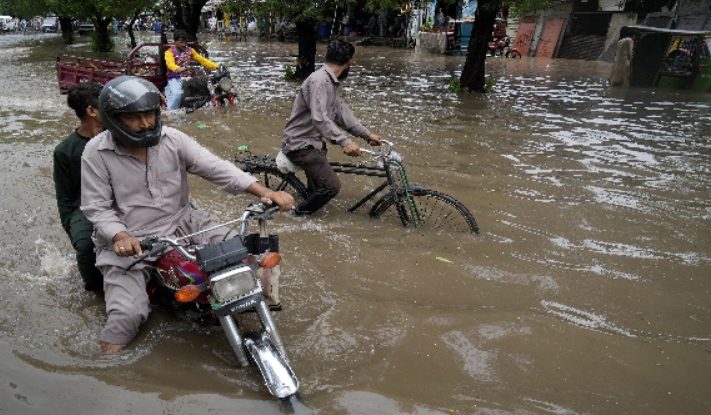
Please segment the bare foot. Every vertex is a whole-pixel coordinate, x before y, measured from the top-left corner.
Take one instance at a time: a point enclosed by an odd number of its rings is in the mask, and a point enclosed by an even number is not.
[[[125,347],[125,345],[119,344],[112,344],[101,341],[101,352],[104,354],[110,355],[115,354],[119,351]]]

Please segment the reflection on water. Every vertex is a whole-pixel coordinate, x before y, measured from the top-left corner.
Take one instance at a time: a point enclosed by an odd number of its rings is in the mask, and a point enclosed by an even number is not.
[[[472,211],[482,229],[482,237],[430,234],[401,228],[398,223],[368,220],[366,213],[347,214],[344,210],[375,187],[373,180],[343,176],[343,192],[321,213],[307,220],[280,216],[274,223],[286,258],[281,292],[287,308],[276,318],[302,384],[305,405],[317,411],[350,413],[514,413],[529,414],[636,413],[700,413],[711,403],[708,379],[708,276],[711,269],[709,95],[680,90],[609,88],[609,63],[537,59],[489,59],[487,69],[496,82],[492,94],[454,94],[448,90],[449,79],[461,72],[463,57],[419,55],[410,50],[359,46],[350,78],[342,86],[342,95],[368,128],[394,141],[404,158],[410,180],[454,196]],[[24,44],[11,35],[0,38],[9,59],[0,60],[0,87],[5,98],[0,102],[0,161],[3,228],[0,277],[12,283],[0,301],[0,337],[17,358],[34,369],[66,376],[81,374],[123,388],[125,396],[161,394],[162,399],[180,401],[185,394],[210,403],[202,394],[238,402],[240,408],[266,401],[264,413],[282,413],[266,396],[255,369],[238,369],[221,332],[190,324],[166,313],[154,312],[136,343],[113,361],[100,358],[95,340],[105,318],[100,300],[80,290],[70,246],[57,220],[51,177],[51,148],[77,124],[57,91],[53,65],[55,53],[88,54],[86,40],[67,48],[54,36],[36,35]],[[256,154],[275,154],[299,84],[284,80],[285,67],[294,65],[296,44],[204,39],[212,58],[230,67],[240,100],[235,108],[205,108],[188,115],[173,111],[164,114],[167,124],[177,126],[223,157],[231,158],[236,146],[247,144]],[[225,196],[217,188],[191,181],[193,200],[219,218],[232,218],[251,198]],[[15,370],[9,382],[24,383],[26,379]],[[122,46],[108,58],[117,59],[128,50]],[[328,156],[345,161],[334,147]],[[322,60],[325,47],[320,43],[317,60]]]

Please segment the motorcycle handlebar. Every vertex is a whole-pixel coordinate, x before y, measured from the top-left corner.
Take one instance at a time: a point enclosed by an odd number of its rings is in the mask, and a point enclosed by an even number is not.
[[[226,222],[213,227],[201,230],[192,234],[179,238],[173,238],[153,236],[145,238],[140,242],[140,246],[144,253],[127,267],[125,268],[124,272],[129,270],[139,263],[147,258],[158,255],[170,248],[174,249],[187,260],[192,261],[196,259],[194,255],[190,254],[178,241],[189,238],[195,235],[209,231],[219,227],[226,226],[236,222],[240,222],[240,237],[244,239],[247,229],[247,223],[249,219],[266,220],[272,219],[272,214],[279,210],[279,205],[269,206],[262,203],[253,203],[248,206],[239,219]]]

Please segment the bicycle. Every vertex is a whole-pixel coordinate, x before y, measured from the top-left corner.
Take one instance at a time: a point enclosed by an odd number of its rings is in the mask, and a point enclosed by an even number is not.
[[[401,157],[393,150],[394,144],[385,140],[381,150],[375,151],[362,149],[362,152],[372,155],[372,159],[378,160],[377,165],[365,165],[365,163],[351,163],[329,162],[335,172],[340,173],[385,178],[386,180],[350,208],[348,212],[354,213],[381,192],[389,188],[372,206],[368,215],[373,219],[397,216],[404,226],[412,225],[416,228],[428,228],[449,231],[479,233],[478,224],[469,210],[460,202],[446,194],[428,189],[419,184],[410,184]],[[274,158],[267,156],[253,155],[245,145],[239,148],[234,161],[243,165],[243,170],[256,176],[263,185],[273,190],[281,190],[302,198],[308,197],[308,188],[296,174],[296,170],[280,166]]]

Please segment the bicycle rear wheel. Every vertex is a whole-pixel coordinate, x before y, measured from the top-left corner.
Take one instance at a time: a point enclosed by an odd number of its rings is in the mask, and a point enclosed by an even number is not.
[[[419,217],[419,228],[447,231],[479,233],[479,228],[473,216],[465,206],[451,196],[438,192],[426,189],[410,188],[408,191],[413,200],[415,208]],[[395,199],[391,193],[386,195],[376,202],[369,213],[372,218],[392,218],[392,220],[401,220],[401,216],[404,211],[406,222],[411,225],[413,220],[409,205],[405,199],[404,191],[399,195],[400,203],[400,210],[396,204]]]
[[[300,197],[302,199],[306,197],[308,193],[306,187],[300,179],[293,174],[285,175],[277,169],[263,168],[255,168],[248,171],[258,179],[261,184],[270,189],[276,191],[284,191],[290,194],[296,198]]]

